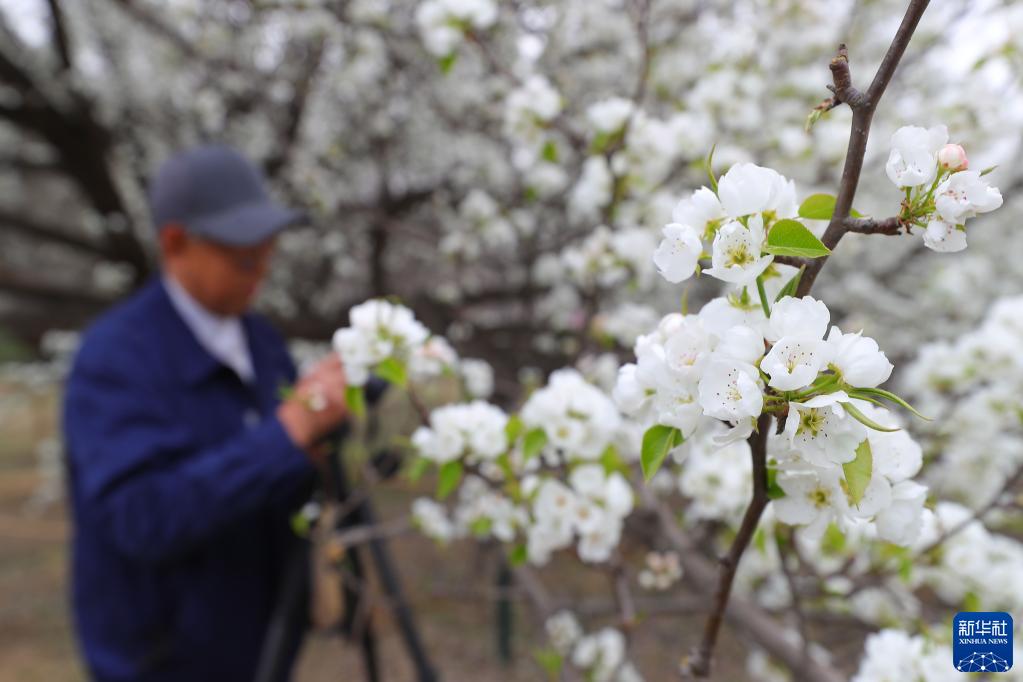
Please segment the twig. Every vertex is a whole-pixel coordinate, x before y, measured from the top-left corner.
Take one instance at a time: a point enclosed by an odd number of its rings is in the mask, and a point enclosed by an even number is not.
[[[853,88],[846,47],[842,45],[830,66],[834,82],[831,88],[837,100],[849,105],[853,112],[853,118],[845,163],[832,217],[821,241],[832,251],[849,229],[846,222],[850,215],[862,168],[872,116],[904,53],[923,13],[929,4],[929,0],[911,0],[902,22],[869,87],[865,93]],[[810,261],[797,289],[796,296],[800,297],[809,293],[817,277],[827,260],[826,256]]]
[[[752,483],[752,498],[746,510],[741,525],[726,557],[721,560],[721,567],[716,591],[714,608],[707,619],[701,644],[682,666],[683,674],[706,678],[710,673],[713,654],[738,565],[753,536],[762,514],[769,500],[767,493],[767,439],[771,421],[770,415],[765,413],[758,418],[757,429],[749,438],[753,468]]]

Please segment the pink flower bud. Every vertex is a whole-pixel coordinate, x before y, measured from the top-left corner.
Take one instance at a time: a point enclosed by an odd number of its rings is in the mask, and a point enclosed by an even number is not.
[[[943,168],[954,171],[961,171],[968,169],[968,160],[965,151],[962,146],[955,144],[947,144],[938,152],[938,159],[939,165]]]

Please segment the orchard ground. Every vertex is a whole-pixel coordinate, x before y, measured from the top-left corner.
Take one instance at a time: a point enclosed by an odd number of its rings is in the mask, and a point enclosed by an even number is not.
[[[58,422],[59,396],[57,390],[45,390],[0,411],[0,541],[0,584],[4,596],[0,605],[0,682],[68,682],[86,679],[69,623],[68,548],[69,523],[63,501],[38,508],[30,502],[45,482],[35,451],[39,441],[53,434]],[[485,594],[493,590],[494,558],[470,542],[457,543],[445,550],[415,533],[392,540],[390,546],[398,562],[432,658],[448,682],[513,682],[545,679],[541,671],[525,653],[543,646],[543,634],[527,602],[515,602],[514,664],[506,667],[499,662],[494,631],[494,607]],[[647,676],[672,668],[679,655],[680,629],[685,641],[696,642],[702,623],[702,612],[696,611],[689,615],[655,618],[655,625],[637,639],[635,661]],[[297,682],[336,680],[340,671],[350,671],[351,680],[363,678],[359,651],[336,636],[314,635],[307,640],[295,678]],[[564,557],[541,573],[553,594],[575,593],[578,597],[596,593],[603,576]],[[381,639],[385,681],[412,680],[400,640],[384,605],[377,599],[374,609]],[[384,518],[403,517],[416,496],[429,492],[430,481],[415,485],[401,479],[380,486],[375,498]],[[726,630],[715,680],[745,680],[745,650]],[[859,656],[859,636],[839,652],[850,665]],[[0,384],[0,399],[11,398],[16,387]]]

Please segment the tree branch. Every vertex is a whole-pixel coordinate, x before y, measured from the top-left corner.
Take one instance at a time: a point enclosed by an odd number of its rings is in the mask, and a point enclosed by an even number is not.
[[[847,217],[842,222],[842,226],[846,232],[851,232],[863,234],[871,234],[898,235],[902,233],[903,226],[898,217],[890,217],[882,220],[878,220],[867,218],[859,218]]]
[[[842,45],[837,56],[830,62],[834,83],[831,88],[837,98],[848,104],[853,112],[853,118],[847,153],[833,215],[821,241],[832,251],[846,232],[850,231],[845,222],[849,219],[863,164],[872,116],[906,49],[923,13],[929,4],[929,0],[911,0],[903,20],[866,93],[859,92],[852,85],[846,47]],[[796,298],[808,294],[828,258],[822,257],[809,262],[796,292]]]
[[[753,468],[752,481],[752,498],[746,510],[740,527],[726,557],[720,559],[721,568],[716,589],[714,607],[705,624],[702,642],[682,668],[684,674],[707,678],[710,673],[713,654],[738,565],[755,532],[761,516],[769,501],[767,493],[767,439],[771,421],[770,415],[766,413],[759,417],[756,430],[749,438]]]

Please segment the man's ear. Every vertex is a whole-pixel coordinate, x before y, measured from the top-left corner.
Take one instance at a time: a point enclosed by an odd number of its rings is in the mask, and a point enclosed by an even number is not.
[[[183,225],[176,223],[168,223],[159,230],[158,237],[161,253],[164,259],[172,258],[179,255],[184,252],[187,248],[190,238]]]

